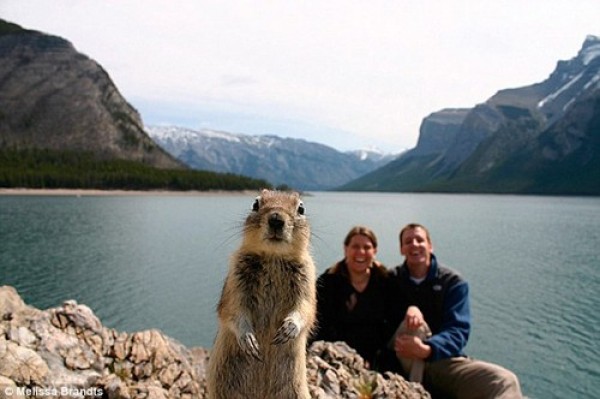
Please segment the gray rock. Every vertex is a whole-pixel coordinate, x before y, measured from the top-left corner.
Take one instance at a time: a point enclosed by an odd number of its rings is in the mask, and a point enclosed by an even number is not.
[[[14,392],[10,399],[18,397],[16,387],[31,389],[20,392],[24,398],[33,397],[45,390],[57,389],[61,398],[91,398],[102,396],[112,399],[201,399],[207,397],[205,379],[209,351],[203,348],[189,349],[155,329],[128,334],[103,327],[90,308],[71,300],[64,302],[62,306],[42,311],[26,306],[13,287],[0,287],[0,314],[11,314],[0,321],[0,399],[8,392]],[[312,344],[308,352],[308,377],[312,397],[324,399],[343,398],[430,398],[421,385],[405,381],[401,376],[389,373],[382,375],[366,369],[364,360],[352,349],[345,344],[319,341]]]
[[[50,373],[47,365],[40,355],[31,349],[21,346],[13,341],[7,341],[4,337],[0,337],[0,357],[3,361],[0,365],[0,375],[8,378],[17,384],[26,385],[37,384],[41,384],[45,381],[45,377]]]

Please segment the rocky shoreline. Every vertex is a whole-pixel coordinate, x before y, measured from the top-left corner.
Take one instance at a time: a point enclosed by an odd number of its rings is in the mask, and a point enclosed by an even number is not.
[[[69,299],[59,307],[42,310],[26,305],[13,287],[3,285],[0,289],[0,399],[54,397],[67,398],[154,399],[181,398],[185,399],[206,398],[205,374],[209,351],[203,348],[188,348],[157,330],[128,333],[105,328],[89,307]],[[367,370],[362,358],[344,343],[328,343],[320,341],[312,344],[308,352],[308,374],[311,396],[318,399],[349,398],[431,398],[421,385],[408,382],[398,375],[389,373],[384,375]]]

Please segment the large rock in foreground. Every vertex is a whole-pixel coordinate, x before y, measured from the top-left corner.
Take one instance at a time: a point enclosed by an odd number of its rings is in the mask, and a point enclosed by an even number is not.
[[[100,397],[132,399],[189,398],[206,398],[205,375],[209,352],[202,348],[189,349],[155,329],[131,334],[104,327],[89,307],[71,300],[64,302],[62,306],[42,311],[25,304],[13,287],[0,287],[0,399],[48,396],[78,399]],[[401,376],[389,373],[382,375],[366,369],[362,358],[344,343],[315,342],[308,351],[308,376],[312,397],[321,399],[346,398],[430,398],[429,394],[418,384],[406,382]]]

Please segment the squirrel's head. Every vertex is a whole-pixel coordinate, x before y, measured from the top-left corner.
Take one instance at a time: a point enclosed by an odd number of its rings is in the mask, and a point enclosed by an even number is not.
[[[310,229],[305,213],[305,208],[299,194],[295,192],[272,191],[264,189],[254,201],[250,213],[247,217],[244,226],[244,247],[254,252],[278,255],[292,254],[296,251],[303,251],[307,250],[310,234]]]

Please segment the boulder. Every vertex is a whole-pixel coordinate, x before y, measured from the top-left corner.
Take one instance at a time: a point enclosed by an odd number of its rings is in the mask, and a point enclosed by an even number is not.
[[[66,301],[59,307],[42,311],[26,305],[13,287],[0,287],[0,373],[0,399],[11,393],[10,398],[39,396],[55,390],[61,398],[91,398],[99,396],[115,399],[169,399],[173,398],[198,399],[206,398],[206,368],[210,352],[203,348],[188,348],[155,329],[132,333],[119,332],[104,327],[90,308],[73,300]],[[312,344],[308,351],[307,364],[309,383],[312,397],[321,399],[346,398],[431,398],[420,384],[410,383],[400,376],[392,373],[379,374],[366,368],[364,360],[352,349],[345,344],[319,341]]]

